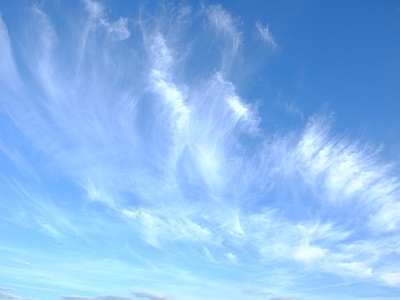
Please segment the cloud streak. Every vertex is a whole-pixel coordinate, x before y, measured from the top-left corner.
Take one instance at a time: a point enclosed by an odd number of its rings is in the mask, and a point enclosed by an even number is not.
[[[269,24],[268,24],[264,26],[259,22],[256,22],[255,25],[261,37],[265,43],[273,49],[275,49],[279,46],[278,45],[275,40],[269,29]]]
[[[136,292],[135,291],[134,296],[141,298],[153,300],[171,300],[172,298],[168,296],[163,294],[159,294],[147,292]]]
[[[3,299],[23,299],[20,296],[13,294],[1,291],[0,292],[0,298]]]

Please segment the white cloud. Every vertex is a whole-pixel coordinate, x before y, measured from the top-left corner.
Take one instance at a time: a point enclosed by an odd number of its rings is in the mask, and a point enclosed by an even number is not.
[[[163,294],[151,292],[136,292],[132,294],[136,296],[136,297],[148,299],[153,300],[170,300],[172,299],[170,296]]]
[[[233,97],[229,99],[228,98],[228,102],[231,107],[239,118],[243,117],[246,118],[247,118],[248,110],[240,101],[237,97]]]
[[[294,258],[301,261],[308,262],[317,261],[324,257],[326,252],[327,251],[321,248],[321,247],[305,244],[299,246],[294,249]]]
[[[232,262],[230,263],[236,264],[238,259],[237,260],[237,255],[229,252],[230,253],[226,253],[226,257]]]
[[[99,3],[95,1],[89,0],[84,0],[85,5],[85,9],[89,14],[92,19],[97,19],[103,16],[105,8]]]
[[[152,88],[161,98],[165,103],[166,107],[171,109],[170,115],[171,121],[171,129],[174,131],[181,132],[187,125],[188,120],[190,116],[190,112],[185,103],[185,94],[171,81],[173,64],[173,59],[169,49],[166,45],[164,37],[160,34],[156,34],[150,47],[153,66],[150,77]]]
[[[112,295],[109,295],[105,296],[98,296],[94,297],[80,296],[61,296],[61,299],[64,300],[134,300],[134,298],[128,297],[118,296]]]
[[[36,265],[21,259],[14,259],[14,261],[20,264],[30,266],[36,266]]]
[[[269,29],[269,24],[268,24],[264,26],[259,22],[256,22],[255,25],[263,40],[269,46],[274,49],[276,49],[278,46],[274,38]]]
[[[303,120],[304,117],[302,112],[298,106],[297,105],[295,101],[290,103],[286,102],[285,101],[284,106],[287,113],[291,115],[298,116]]]
[[[398,178],[391,176],[391,167],[377,162],[377,153],[365,147],[329,136],[326,126],[314,120],[309,123],[298,144],[296,151],[296,164],[304,179],[316,192],[321,194],[321,200],[337,204],[344,203],[349,201],[357,203],[361,201],[368,207],[371,230],[384,231],[396,229],[399,221],[395,214],[388,212],[397,210],[395,198],[400,192]],[[385,206],[391,207],[386,211]]]
[[[338,263],[338,267],[343,269],[344,270],[349,272],[354,275],[358,277],[370,277],[372,274],[372,268],[365,266],[365,264],[364,263],[356,262],[352,262],[346,263],[348,262],[344,262],[342,263]]]
[[[101,20],[101,24],[107,29],[108,33],[112,35],[117,41],[121,41],[126,39],[129,38],[129,37],[131,33],[127,26],[128,24],[128,18],[124,18],[120,17],[116,22],[112,23],[111,23],[104,19]]]
[[[122,214],[126,216],[131,220],[137,221],[139,226],[141,226],[143,234],[143,238],[149,243],[157,247],[161,247],[162,244],[180,240],[201,243],[212,244],[218,242],[218,238],[211,232],[209,228],[200,225],[191,219],[194,217],[187,215],[185,216],[185,211],[179,212],[172,209],[172,211],[166,210],[131,210],[123,209]]]
[[[32,73],[36,75],[42,88],[53,97],[57,97],[60,90],[60,86],[57,86],[55,78],[59,76],[55,69],[56,66],[53,63],[53,56],[59,41],[56,32],[46,14],[38,7],[36,5],[32,8],[35,25],[31,30],[30,42],[29,49],[23,49],[30,52],[25,54],[28,58],[29,62],[28,66],[30,67]]]
[[[96,299],[92,297],[80,296],[62,296],[60,297],[64,300],[91,300]]]
[[[233,51],[237,51],[241,43],[241,34],[237,28],[237,23],[230,14],[219,5],[213,5],[207,8],[207,14],[210,20],[215,27],[217,31],[221,33],[227,34],[232,40]]]
[[[203,248],[205,255],[209,261],[214,262],[215,262],[215,260],[212,254],[208,249],[207,247],[203,247]]]
[[[232,67],[237,60],[237,56],[241,47],[242,41],[243,40],[242,33],[239,29],[240,21],[219,5],[212,5],[204,7],[204,11],[209,20],[209,24],[211,29],[211,35],[216,35],[219,41],[218,44],[210,44],[210,46],[217,46],[215,50],[221,57],[219,71],[229,74],[233,69]]]
[[[270,292],[266,292],[260,289],[250,288],[245,288],[243,291],[243,292],[245,295],[249,295],[262,298],[268,298],[272,296],[274,294]]]
[[[388,193],[384,193],[385,196],[389,196],[389,200],[385,199],[388,202],[383,202],[380,207],[376,214],[372,215],[370,221],[371,227],[378,232],[383,231],[392,231],[397,230],[400,226],[400,203],[395,201],[391,196],[391,191]],[[396,190],[392,193],[396,195],[399,188],[397,183],[394,183]],[[391,185],[391,183],[388,184]]]
[[[14,179],[4,179],[5,183],[22,207],[10,220],[58,239],[80,236],[90,244],[97,238],[102,241],[135,247],[134,254],[146,243],[172,256],[185,244],[193,257],[201,257],[196,263],[211,262],[221,268],[234,267],[237,262],[250,265],[246,272],[254,271],[261,273],[265,266],[283,262],[292,264],[294,269],[373,279],[389,286],[398,286],[398,274],[384,266],[383,262],[396,263],[398,256],[397,231],[400,225],[399,182],[391,166],[380,162],[379,151],[329,131],[329,116],[312,117],[305,127],[284,135],[262,133],[256,105],[240,97],[225,65],[233,61],[242,40],[237,21],[220,6],[205,7],[207,27],[210,23],[215,34],[211,43],[224,46],[221,66],[194,82],[185,79],[186,61],[181,49],[186,47],[176,32],[186,32],[183,20],[170,23],[179,28],[163,29],[138,20],[140,26],[129,28],[128,17],[109,21],[104,6],[92,1],[85,1],[85,8],[90,16],[78,34],[77,45],[58,36],[49,19],[38,7],[33,10],[38,25],[29,41],[21,40],[22,45],[34,43],[34,51],[22,54],[23,60],[30,68],[34,79],[25,86],[40,84],[31,96],[23,92],[13,94],[14,98],[1,100],[8,104],[10,122],[43,157],[44,166],[38,166],[37,157],[28,155],[23,159],[21,152],[11,151],[1,141],[0,150],[16,164],[35,167],[43,176],[43,189],[54,183],[46,172],[55,169],[61,178],[65,177],[78,191],[74,194],[63,197],[52,192],[44,197],[38,187],[32,191]],[[20,75],[13,59],[13,50],[5,23],[0,22],[0,60],[13,77],[10,82],[0,69],[1,83],[13,91]],[[262,37],[273,48],[278,47],[267,26],[255,23]],[[64,300],[109,299],[128,299],[115,296],[84,297],[80,296],[64,296]],[[135,292],[136,297],[160,300],[170,299],[167,295]],[[63,63],[56,59],[64,45],[70,54]],[[179,10],[177,18],[190,18],[192,11],[186,7]],[[206,47],[196,44],[195,39],[191,42],[198,56]],[[127,40],[122,48],[109,42]],[[132,48],[131,57],[125,55],[127,45]],[[294,105],[288,105],[288,111],[296,111]],[[192,277],[183,271],[182,279]],[[143,36],[143,40],[133,40],[137,36]],[[8,209],[17,209],[15,205],[9,205]],[[62,204],[72,212],[61,209]]]
[[[106,296],[99,296],[94,299],[98,300],[135,300],[131,297],[127,297],[119,296],[110,295]]]
[[[18,300],[16,299],[21,299],[23,298],[17,295],[1,291],[0,292],[0,298],[3,299],[13,299]]]
[[[399,287],[400,285],[400,273],[396,272],[389,272],[391,273],[387,273],[381,274],[380,278],[384,284],[395,287]]]
[[[18,72],[16,67],[15,62],[12,51],[10,39],[6,25],[3,21],[1,11],[0,14],[0,65],[2,66],[0,69],[0,77],[1,81],[5,83],[6,86],[15,92],[20,88],[20,80]]]

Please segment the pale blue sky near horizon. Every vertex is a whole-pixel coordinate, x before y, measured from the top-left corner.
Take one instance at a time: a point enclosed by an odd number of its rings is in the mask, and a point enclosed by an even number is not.
[[[185,300],[264,299],[273,300],[338,299],[400,300],[400,3],[396,1],[188,1],[114,1],[110,0],[54,1],[4,1],[0,5],[0,299],[123,300]]]

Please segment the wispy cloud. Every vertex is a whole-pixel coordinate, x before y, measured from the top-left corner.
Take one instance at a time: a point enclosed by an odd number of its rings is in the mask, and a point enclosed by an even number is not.
[[[243,293],[246,295],[250,295],[255,297],[264,298],[270,298],[270,296],[274,293],[269,292],[265,292],[259,289],[251,289],[247,288],[243,290]]]
[[[149,292],[136,292],[134,293],[133,293],[136,297],[148,299],[153,300],[170,300],[173,299],[169,296],[162,294],[155,293]]]
[[[221,71],[230,71],[232,64],[235,60],[239,50],[242,43],[242,33],[239,29],[240,24],[238,20],[228,12],[220,5],[212,5],[204,8],[204,10],[209,19],[211,25],[214,30],[214,34],[219,35],[219,47],[223,47],[222,56],[221,67]]]
[[[232,44],[234,51],[238,51],[237,50],[241,43],[241,34],[237,28],[237,23],[229,13],[219,5],[215,5],[207,7],[206,11],[209,18],[212,23],[215,27],[218,33],[227,34],[232,40]]]
[[[271,33],[269,28],[269,24],[268,24],[264,26],[259,21],[255,23],[255,25],[260,35],[265,43],[273,49],[275,49],[279,46],[278,45],[275,40],[275,39]]]
[[[3,299],[21,299],[23,298],[15,294],[13,294],[6,292],[0,290],[0,298]]]
[[[85,9],[89,14],[92,19],[97,19],[103,16],[104,14],[104,8],[102,4],[98,2],[90,0],[84,0],[85,8]]]
[[[112,295],[109,295],[105,296],[98,296],[94,297],[80,296],[61,296],[61,299],[66,300],[134,300],[134,298],[128,297],[118,296]]]
[[[234,283],[256,277],[260,280],[274,271],[275,284],[283,289],[304,276],[335,274],[344,280],[367,280],[390,287],[400,287],[399,274],[395,266],[399,258],[400,182],[395,167],[382,161],[378,147],[335,133],[332,116],[323,114],[312,117],[300,128],[271,134],[264,131],[256,103],[239,95],[241,84],[230,79],[244,39],[238,19],[220,6],[203,5],[199,11],[187,6],[164,6],[151,17],[141,10],[137,18],[111,17],[103,4],[86,0],[79,9],[87,11],[72,27],[64,24],[66,32],[61,33],[44,10],[36,6],[31,7],[27,37],[18,40],[21,53],[16,52],[5,23],[0,21],[0,92],[2,108],[7,124],[23,142],[19,147],[10,136],[0,135],[0,153],[18,167],[0,178],[6,194],[0,203],[6,212],[0,218],[9,226],[38,235],[58,250],[63,243],[72,247],[48,259],[56,265],[43,264],[38,253],[35,261],[36,281],[75,290],[77,294],[116,294],[123,284],[140,281],[141,286],[134,290],[146,290],[144,279],[155,282],[156,289],[167,293],[134,292],[135,297],[157,300],[169,300],[184,284],[215,286],[208,276],[220,275],[219,283],[231,286],[230,275],[235,272]],[[62,300],[127,300],[132,298],[115,296],[62,296]],[[108,292],[103,286],[92,292],[97,283],[88,279],[94,273],[105,282],[109,270],[115,277]],[[268,28],[257,21],[256,27],[266,43],[275,50],[278,46]],[[263,289],[247,289],[243,295],[265,298],[291,294],[278,291],[265,293]],[[2,267],[12,278],[19,278],[18,272],[32,263],[16,258],[17,265]],[[67,280],[60,272],[80,267],[76,278]],[[210,66],[188,63],[194,58],[207,62],[210,57],[218,61]],[[284,105],[288,113],[301,114],[300,109],[294,102]],[[160,282],[173,283],[178,280],[180,286],[165,290]],[[109,260],[87,258],[102,252]],[[79,261],[65,259],[80,253]],[[275,297],[270,300],[294,300],[289,297]]]
[[[96,299],[94,298],[83,296],[62,296],[60,297],[64,300],[87,300]]]
[[[16,92],[20,86],[19,87],[20,80],[18,72],[13,55],[12,50],[10,39],[8,32],[7,27],[2,18],[2,14],[0,12],[0,62],[2,66],[0,70],[0,77],[4,85],[3,89],[4,88],[8,88],[12,90],[10,91]]]
[[[128,28],[128,19],[121,17],[115,22],[111,22],[107,19],[104,6],[100,3],[90,0],[84,0],[85,9],[89,15],[89,22],[94,22],[93,26],[97,24],[103,26],[112,37],[114,39],[117,41],[121,41],[127,39],[130,35],[130,31]]]
[[[24,260],[18,259],[14,259],[14,261],[20,264],[21,264],[29,266],[36,266],[36,265],[31,263]]]

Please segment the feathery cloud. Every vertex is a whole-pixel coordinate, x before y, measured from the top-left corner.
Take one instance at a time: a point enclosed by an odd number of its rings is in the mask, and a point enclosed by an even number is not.
[[[367,281],[390,289],[400,286],[396,264],[399,259],[400,181],[395,166],[384,162],[379,148],[337,133],[330,114],[317,114],[285,133],[265,130],[258,103],[241,95],[244,83],[232,77],[244,69],[238,62],[245,42],[239,19],[219,5],[203,5],[198,9],[183,5],[163,5],[152,12],[142,9],[136,18],[111,15],[104,3],[86,0],[75,10],[87,13],[70,15],[71,20],[54,24],[46,7],[32,6],[28,13],[26,34],[16,40],[16,29],[0,20],[0,97],[2,121],[9,132],[0,134],[0,159],[12,166],[1,174],[1,224],[10,234],[0,253],[6,254],[0,261],[0,273],[7,274],[8,282],[32,279],[31,285],[50,286],[49,290],[65,295],[112,294],[108,296],[60,296],[65,300],[127,300],[132,298],[115,295],[136,283],[135,290],[146,290],[147,286],[166,293],[136,292],[132,296],[156,300],[167,300],[178,291],[189,298],[194,292],[189,289],[199,285],[219,296],[220,285],[236,295],[232,287],[251,282],[264,288],[265,278],[270,278],[277,289],[267,293],[257,287],[245,291],[243,296],[267,298],[277,295],[288,295],[299,278],[312,282],[316,274],[329,281]],[[278,47],[268,27],[257,22],[256,27],[264,41],[274,50]],[[25,236],[21,249],[14,249],[13,234]],[[300,105],[286,105],[287,112],[302,115]],[[18,297],[1,290],[1,297]],[[275,296],[274,300],[296,299]],[[25,242],[33,247],[27,254]]]
[[[273,49],[275,49],[279,46],[278,45],[275,40],[269,29],[269,24],[263,26],[259,21],[255,23],[255,25],[262,38],[265,43]]]
[[[169,296],[163,294],[159,294],[150,292],[136,292],[134,293],[133,293],[136,297],[148,299],[153,300],[170,300],[173,299]]]

